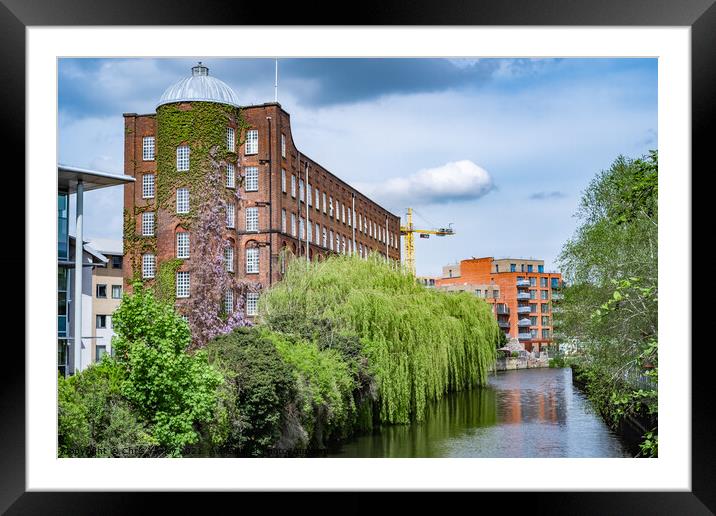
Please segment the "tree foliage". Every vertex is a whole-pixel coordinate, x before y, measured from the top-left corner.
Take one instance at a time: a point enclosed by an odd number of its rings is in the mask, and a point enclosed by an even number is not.
[[[211,424],[213,433],[221,436],[215,442],[221,444],[217,447],[222,453],[239,455],[258,456],[265,454],[280,439],[283,423],[284,411],[295,395],[292,370],[282,359],[271,341],[256,329],[248,328],[238,328],[232,332],[218,337],[209,342],[206,348],[210,362],[220,370],[226,379],[226,391],[220,402],[220,409],[217,413],[217,419]]]
[[[122,370],[112,358],[106,356],[100,363],[92,365],[83,371],[68,378],[60,377],[58,386],[59,400],[59,432],[59,456],[90,457],[135,457],[150,456],[156,453],[154,440],[134,409],[121,394]]]
[[[217,396],[216,389],[222,381],[222,376],[208,364],[205,352],[189,353],[190,333],[187,324],[174,311],[172,306],[157,301],[150,290],[137,283],[134,287],[134,295],[126,295],[113,317],[114,327],[117,334],[113,341],[119,364],[125,370],[121,386],[122,395],[133,405],[143,419],[151,424],[153,438],[171,455],[178,456],[187,445],[197,442],[199,436],[194,425],[212,418]]]
[[[581,222],[575,234],[564,246],[560,256],[560,263],[567,285],[555,315],[555,322],[561,338],[578,341],[581,353],[580,367],[585,368],[591,396],[610,418],[620,418],[630,414],[642,413],[655,414],[657,406],[658,268],[658,153],[654,151],[640,159],[617,158],[609,169],[598,174],[584,192],[577,216]],[[656,440],[651,438],[647,447],[651,450]]]
[[[259,307],[260,320],[273,330],[296,334],[330,348],[348,334],[359,339],[362,353],[367,357],[371,373],[377,384],[380,421],[392,423],[407,423],[412,419],[423,420],[427,401],[439,398],[446,392],[484,383],[490,366],[494,363],[500,331],[488,305],[484,301],[465,293],[445,293],[427,289],[416,283],[413,276],[390,264],[378,255],[372,255],[366,261],[357,256],[338,256],[309,264],[299,260],[290,261],[283,280],[262,296]]]

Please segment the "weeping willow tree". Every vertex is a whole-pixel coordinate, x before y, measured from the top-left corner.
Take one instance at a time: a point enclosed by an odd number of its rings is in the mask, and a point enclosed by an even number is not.
[[[386,423],[406,423],[424,418],[427,402],[441,398],[447,392],[484,384],[489,370],[496,358],[496,342],[501,333],[487,303],[470,294],[437,292],[417,284],[413,276],[387,262],[377,254],[365,260],[355,256],[334,256],[322,262],[307,263],[302,260],[290,260],[283,280],[262,296],[259,306],[259,319],[273,330],[297,334],[330,347],[345,340],[346,334],[360,337],[361,353],[368,358],[369,368],[377,384],[377,401],[380,421]]]

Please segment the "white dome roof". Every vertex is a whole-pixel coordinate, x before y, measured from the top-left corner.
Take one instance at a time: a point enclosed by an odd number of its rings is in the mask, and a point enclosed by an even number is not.
[[[234,91],[224,82],[208,75],[208,68],[200,63],[196,66],[192,67],[192,76],[181,80],[166,89],[162,95],[157,106],[158,107],[165,104],[188,101],[196,101],[215,102],[230,105],[236,107],[240,107],[238,97]]]

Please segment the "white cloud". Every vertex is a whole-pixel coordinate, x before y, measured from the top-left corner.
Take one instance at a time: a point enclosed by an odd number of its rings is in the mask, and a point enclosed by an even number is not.
[[[442,204],[447,202],[475,200],[487,194],[494,186],[491,176],[486,170],[469,160],[461,160],[454,162],[449,162],[439,167],[424,169],[406,177],[394,177],[382,183],[370,183],[357,185],[360,190],[388,206],[393,208],[417,205]]]

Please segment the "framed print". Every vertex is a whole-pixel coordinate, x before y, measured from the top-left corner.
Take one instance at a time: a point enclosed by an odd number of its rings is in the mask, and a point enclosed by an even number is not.
[[[3,507],[10,515],[31,512],[129,512],[144,502],[138,491],[172,491],[161,498],[187,509],[186,491],[349,491],[357,505],[370,503],[371,491],[409,491],[422,504],[418,491],[458,491],[568,513],[712,513],[716,506],[708,416],[712,411],[703,350],[692,348],[691,171],[706,166],[707,138],[714,119],[716,6],[705,0],[655,7],[646,3],[528,2],[362,9],[351,26],[313,21],[249,4],[101,4],[4,0],[0,6],[7,99],[3,111],[8,147],[24,176],[25,247],[7,253],[6,265],[25,268],[25,348],[9,345],[3,416]],[[59,244],[48,239],[49,216]]]

